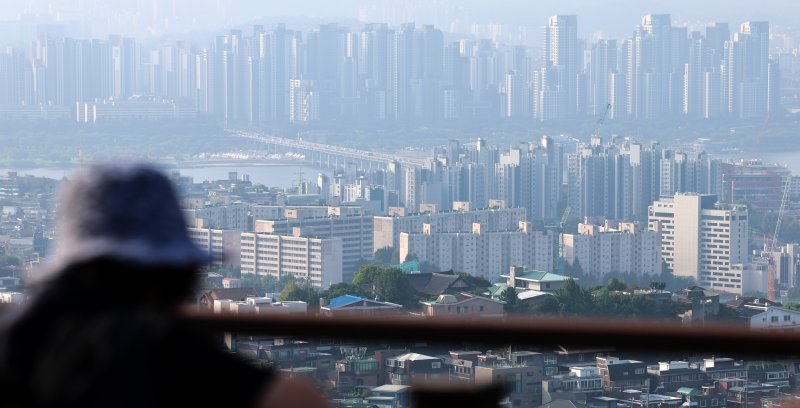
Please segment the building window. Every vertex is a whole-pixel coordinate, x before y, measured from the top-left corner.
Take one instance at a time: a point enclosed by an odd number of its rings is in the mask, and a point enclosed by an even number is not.
[[[784,315],[783,321],[791,321],[791,316],[789,315]]]
[[[771,316],[771,322],[774,323],[778,322],[778,316]]]

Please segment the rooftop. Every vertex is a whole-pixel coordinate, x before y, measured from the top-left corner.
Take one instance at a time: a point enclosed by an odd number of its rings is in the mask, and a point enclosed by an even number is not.
[[[527,281],[544,282],[561,282],[569,280],[574,278],[550,272],[533,270],[529,270],[531,271],[527,271],[521,275],[515,277],[515,279],[523,280]],[[500,277],[506,278],[510,278],[510,275],[504,274]]]

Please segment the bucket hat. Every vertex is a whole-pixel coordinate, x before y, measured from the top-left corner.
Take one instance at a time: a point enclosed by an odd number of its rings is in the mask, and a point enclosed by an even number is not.
[[[107,258],[143,266],[189,267],[202,265],[211,261],[211,257],[192,242],[174,190],[168,178],[151,165],[136,163],[110,163],[94,165],[81,170],[61,189],[57,219],[57,243],[54,270],[62,270],[66,267],[100,258]]]

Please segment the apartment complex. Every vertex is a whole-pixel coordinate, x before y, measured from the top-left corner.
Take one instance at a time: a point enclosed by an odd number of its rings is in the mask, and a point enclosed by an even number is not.
[[[342,240],[338,238],[317,238],[261,233],[241,233],[241,274],[256,274],[260,276],[271,276],[278,278],[290,275],[307,281],[317,288],[326,288],[332,284],[342,282]]]
[[[344,214],[340,211],[332,211],[335,207],[302,207],[285,209],[283,218],[270,220],[256,219],[254,227],[256,233],[282,234],[294,234],[297,229],[300,236],[311,236],[323,238],[337,238],[342,240],[342,265],[344,276],[344,281],[351,281],[354,273],[360,262],[372,260],[373,256],[373,224],[372,217],[364,214],[363,211],[354,212],[345,210]],[[320,217],[323,211],[328,214]]]
[[[212,257],[212,264],[216,266],[225,265],[232,265],[236,266],[240,264],[240,249],[241,235],[242,231],[236,230],[225,230],[205,228],[188,228],[189,235],[193,242],[209,255]]]
[[[438,212],[434,211],[426,213],[403,216],[374,216],[374,235],[373,250],[377,250],[386,247],[400,247],[400,233],[422,234],[426,223],[438,233],[458,233],[471,232],[474,224],[481,224],[484,231],[511,231],[516,229],[521,221],[526,221],[526,208],[488,208],[486,209],[444,212]]]
[[[653,202],[649,210],[649,229],[658,233],[661,237],[662,249],[662,258],[674,275],[694,278],[703,286],[715,290],[737,293],[742,293],[743,283],[742,271],[748,269],[735,266],[748,263],[747,237],[748,238],[747,208],[743,206],[718,204],[716,195],[687,194],[687,193]]]
[[[581,267],[583,272],[590,275],[601,276],[614,272],[623,273],[632,273],[646,275],[655,275],[661,273],[661,248],[660,235],[654,231],[650,231],[635,223],[617,222],[606,220],[603,225],[597,225],[586,222],[579,224],[578,234],[562,234],[564,253],[564,258],[570,265],[575,266],[577,262]]]
[[[513,265],[523,265],[531,269],[551,271],[553,266],[554,235],[550,232],[533,230],[531,223],[522,221],[515,230],[494,232],[487,231],[483,224],[474,223],[471,232],[439,232],[432,224],[424,224],[422,233],[401,233],[399,248],[401,261],[412,253],[421,262],[433,263],[443,270],[455,270],[486,278],[491,281],[495,281]]]
[[[237,204],[210,206],[202,208],[192,209],[184,209],[183,212],[186,219],[187,225],[203,228],[226,229],[246,231],[250,230],[249,211],[249,205],[240,203]]]

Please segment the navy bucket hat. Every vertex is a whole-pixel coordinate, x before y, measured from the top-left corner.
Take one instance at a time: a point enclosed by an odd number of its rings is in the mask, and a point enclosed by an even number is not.
[[[174,190],[170,181],[159,171],[150,165],[135,163],[110,163],[91,166],[78,172],[61,190],[57,221],[57,250],[54,271],[63,270],[70,266],[102,258],[120,261],[146,267],[186,267],[199,266],[211,261],[211,257],[192,242]]]

